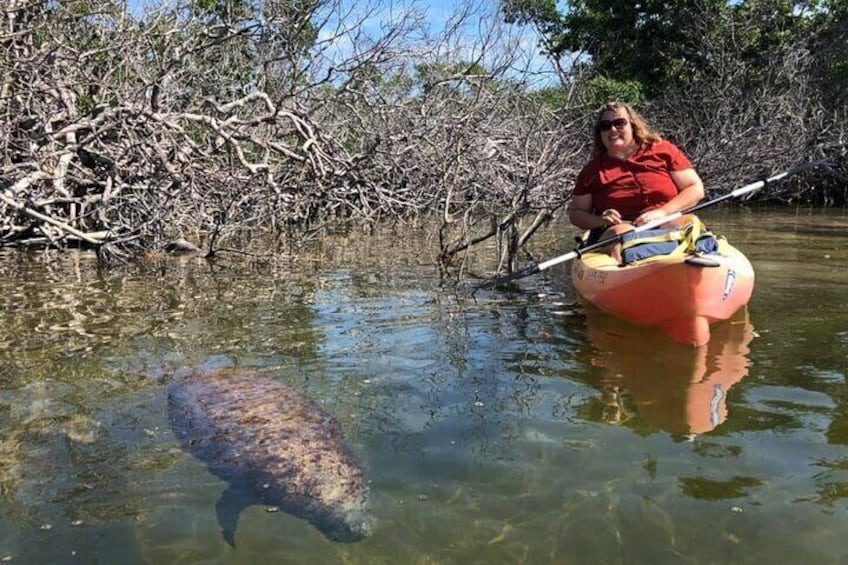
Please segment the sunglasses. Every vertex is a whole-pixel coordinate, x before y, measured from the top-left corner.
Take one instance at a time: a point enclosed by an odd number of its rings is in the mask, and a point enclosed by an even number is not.
[[[607,131],[614,127],[618,130],[623,130],[629,123],[627,119],[623,118],[619,118],[612,120],[601,120],[599,123],[599,131]]]

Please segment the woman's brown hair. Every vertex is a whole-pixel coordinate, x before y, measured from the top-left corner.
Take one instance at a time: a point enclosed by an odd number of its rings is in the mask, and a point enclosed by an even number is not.
[[[634,140],[640,147],[653,144],[662,141],[662,137],[656,132],[652,130],[643,117],[628,104],[616,102],[612,102],[606,104],[599,110],[595,121],[591,151],[592,159],[607,152],[601,138],[601,134],[600,123],[604,114],[609,111],[616,112],[623,109],[628,115],[628,119],[632,127]]]

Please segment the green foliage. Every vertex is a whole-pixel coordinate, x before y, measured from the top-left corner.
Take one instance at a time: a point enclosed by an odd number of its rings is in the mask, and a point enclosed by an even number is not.
[[[562,87],[550,87],[548,88],[540,89],[532,92],[531,95],[537,104],[553,111],[564,109],[568,107],[569,98],[567,93]]]
[[[778,55],[802,42],[816,29],[825,34],[834,45],[845,45],[845,0],[822,0],[810,2],[794,2],[790,0],[745,0],[734,2],[723,0],[682,0],[674,3],[672,10],[666,0],[645,0],[638,2],[623,0],[574,0],[558,8],[556,0],[505,0],[503,7],[504,20],[511,23],[533,25],[542,36],[541,47],[547,55],[558,58],[575,53],[587,55],[585,64],[595,77],[607,77],[594,86],[601,90],[609,86],[602,83],[606,79],[623,84],[638,83],[642,85],[642,95],[653,98],[688,81],[694,76],[708,77],[717,55],[726,49],[745,70],[750,84],[759,82]],[[830,70],[838,75],[845,72],[845,57],[836,57],[829,62]]]
[[[814,73],[827,107],[844,107],[848,101],[848,30],[848,0],[831,0],[822,2],[820,7],[810,18],[811,51],[815,58]]]
[[[96,102],[92,96],[86,93],[78,96],[76,100],[76,110],[78,115],[86,115],[90,113],[96,106]]]
[[[561,15],[558,10],[556,0],[504,0],[502,9],[506,20],[510,23],[528,24],[529,23],[551,23],[561,20]]]
[[[562,55],[567,48],[564,43],[568,33],[566,20],[558,9],[556,0],[504,0],[502,6],[505,21],[512,24],[533,25],[543,37],[543,49],[550,54],[557,56]]]
[[[646,0],[640,3],[621,0],[577,0],[568,3],[568,9],[560,14],[550,0],[521,0],[510,2],[504,11],[505,19],[517,23],[532,23],[545,37],[542,43],[551,56],[560,57],[569,53],[582,53],[589,56],[589,64],[595,75],[602,76],[623,83],[641,83],[647,95],[655,95],[677,80],[685,62],[691,61],[695,55],[692,50],[698,48],[686,41],[684,30],[686,23],[694,18],[711,18],[727,6],[723,0],[687,0],[676,2],[673,11],[663,0]]]
[[[70,7],[70,11],[78,16],[82,17],[89,16],[93,13],[96,13],[96,9],[94,9],[88,4],[90,3],[85,1],[79,2],[74,2]]]
[[[193,0],[195,9],[198,15],[202,16],[206,16],[218,21],[229,23],[244,18],[252,12],[252,7],[246,0]]]
[[[598,76],[589,80],[584,86],[583,101],[592,107],[598,107],[610,101],[615,101],[627,103],[637,106],[643,104],[646,100],[643,86],[639,81],[629,80],[621,81],[602,76]]]
[[[757,80],[767,71],[770,64],[777,56],[792,46],[795,41],[802,37],[803,21],[794,14],[794,3],[786,0],[774,0],[767,2],[748,1],[733,6],[731,20],[734,30],[741,30],[740,40],[738,43],[740,59],[745,62],[752,79]]]

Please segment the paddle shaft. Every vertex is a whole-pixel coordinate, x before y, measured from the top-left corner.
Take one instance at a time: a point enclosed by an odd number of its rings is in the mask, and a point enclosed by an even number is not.
[[[721,196],[641,225],[625,233],[640,232],[652,229],[674,220],[684,215],[693,213],[729,199],[735,198],[758,191],[767,185],[807,169],[827,162],[827,160],[819,160],[796,167],[767,178],[736,189],[731,192]],[[565,254],[537,264],[511,274],[482,283],[477,288],[489,288],[497,286],[536,274],[553,266],[579,257],[586,252],[605,247],[621,240],[624,234],[617,234]]]

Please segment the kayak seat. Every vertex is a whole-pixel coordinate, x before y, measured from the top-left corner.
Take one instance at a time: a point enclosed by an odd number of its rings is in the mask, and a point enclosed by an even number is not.
[[[622,235],[622,264],[627,265],[649,261],[665,259],[672,255],[685,256],[696,254],[701,257],[713,254],[721,254],[721,240],[708,231],[703,223],[696,219],[686,223],[680,228],[670,230],[666,229],[648,230],[640,232],[627,232]]]

